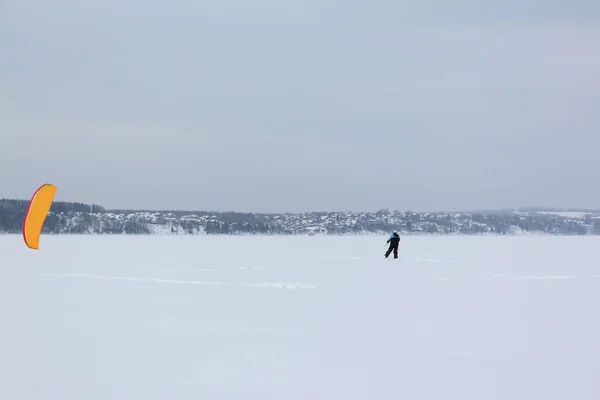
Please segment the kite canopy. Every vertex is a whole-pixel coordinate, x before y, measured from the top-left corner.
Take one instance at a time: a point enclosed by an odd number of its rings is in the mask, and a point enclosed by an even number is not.
[[[49,211],[58,187],[48,184],[44,184],[36,190],[31,199],[23,221],[23,235],[25,243],[29,248],[39,250],[39,241],[42,228]]]

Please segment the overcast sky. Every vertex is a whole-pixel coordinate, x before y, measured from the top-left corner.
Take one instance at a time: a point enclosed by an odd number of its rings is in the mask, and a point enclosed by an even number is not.
[[[93,202],[111,208],[151,208],[289,212],[321,210],[374,211],[381,208],[408,210],[460,210],[542,205],[564,207],[600,207],[600,0],[507,0],[490,2],[479,0],[344,0],[306,0],[290,2],[278,0],[223,0],[205,3],[195,0],[93,0],[4,0],[0,6],[0,197],[29,198],[38,185],[48,182],[58,185],[57,201]]]

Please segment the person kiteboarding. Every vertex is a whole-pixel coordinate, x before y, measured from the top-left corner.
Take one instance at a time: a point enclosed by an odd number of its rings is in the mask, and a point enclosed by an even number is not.
[[[400,237],[396,231],[395,230],[389,238],[388,238],[387,242],[389,245],[389,247],[385,254],[385,258],[389,257],[393,250],[394,255],[394,259],[398,259],[398,250],[400,239]]]

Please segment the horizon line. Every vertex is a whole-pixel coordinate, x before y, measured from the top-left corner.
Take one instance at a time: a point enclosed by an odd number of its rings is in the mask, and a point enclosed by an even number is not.
[[[374,211],[338,210],[318,210],[290,212],[292,211],[278,212],[252,211],[237,211],[233,210],[223,211],[204,209],[153,208],[108,208],[98,204],[89,203],[78,201],[55,201],[56,204],[82,204],[86,206],[90,206],[90,211],[95,207],[101,207],[106,212],[171,212],[208,213],[223,214],[227,213],[242,214],[275,215],[303,214],[320,213],[369,213],[374,214],[382,212],[395,213],[393,212],[423,214],[428,213],[432,214],[485,213],[510,212],[568,212],[591,213],[600,213],[600,209],[568,207],[528,206],[496,208],[489,208],[454,210],[450,210],[444,211],[440,210],[416,211],[409,209],[402,210],[398,209],[391,209],[388,207],[380,208]],[[20,199],[0,198],[0,202],[5,201],[13,201],[28,202],[28,199]]]

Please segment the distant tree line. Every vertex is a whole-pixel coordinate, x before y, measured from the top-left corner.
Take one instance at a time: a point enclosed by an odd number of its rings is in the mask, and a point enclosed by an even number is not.
[[[93,212],[103,213],[107,210],[102,206],[75,202],[53,202],[43,228],[45,232],[60,232],[61,221],[66,221],[68,217],[76,213],[88,213],[93,210]],[[24,218],[30,200],[10,199],[0,199],[0,232],[8,232],[12,233],[21,231]],[[73,231],[81,230],[85,228],[79,227],[73,227]],[[88,217],[87,222],[91,221]],[[62,219],[60,214],[63,214]]]
[[[156,227],[163,227],[162,232],[194,234],[202,232],[209,234],[254,234],[277,235],[308,234],[350,234],[397,231],[408,234],[493,234],[504,235],[513,234],[517,230],[540,233],[570,235],[600,234],[600,212],[597,219],[591,216],[578,219],[549,214],[520,214],[512,212],[482,213],[421,213],[381,210],[371,213],[333,212],[317,212],[294,214],[261,214],[232,212],[127,210],[108,210],[98,205],[64,202],[53,202],[42,232],[60,234],[152,234]],[[21,229],[28,202],[24,200],[2,199],[0,203],[0,233],[19,233]]]

